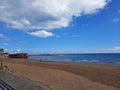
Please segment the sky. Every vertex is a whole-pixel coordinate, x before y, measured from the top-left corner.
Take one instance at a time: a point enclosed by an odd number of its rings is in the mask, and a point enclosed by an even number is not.
[[[5,52],[16,53],[24,52],[31,53],[120,53],[120,0],[0,0],[0,48],[4,48]]]

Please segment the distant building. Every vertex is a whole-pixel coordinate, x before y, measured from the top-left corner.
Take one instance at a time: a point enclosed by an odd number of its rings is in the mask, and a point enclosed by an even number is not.
[[[19,53],[15,54],[9,54],[9,58],[18,58],[27,59],[28,58],[28,54],[26,53]]]
[[[2,57],[4,58],[8,58],[9,57],[9,53],[3,53]]]

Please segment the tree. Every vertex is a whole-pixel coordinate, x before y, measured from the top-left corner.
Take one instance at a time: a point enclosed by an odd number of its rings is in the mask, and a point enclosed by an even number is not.
[[[1,64],[0,65],[3,66],[2,56],[4,52],[4,49],[2,47],[0,50],[1,62]]]
[[[0,50],[0,54],[3,54],[4,53],[4,49],[2,47]]]

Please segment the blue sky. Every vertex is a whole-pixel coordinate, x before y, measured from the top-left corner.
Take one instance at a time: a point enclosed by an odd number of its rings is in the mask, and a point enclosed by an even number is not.
[[[4,0],[0,5],[0,14],[0,27],[0,48],[4,48],[7,52],[17,52],[38,53],[94,53],[115,52],[120,52],[120,1],[118,0],[114,0],[110,1],[106,0],[97,0],[98,2],[94,3],[96,0],[91,1],[87,0],[86,0],[85,4],[82,0],[76,0],[72,2],[71,1],[73,0],[69,0],[69,2],[62,1],[58,1],[59,3],[56,2],[56,0],[51,1],[52,5],[53,6],[49,5],[49,0],[48,2],[41,0],[35,0],[35,2],[32,1],[28,3],[27,0],[24,0],[24,2],[18,1],[20,2],[14,2],[17,0],[8,1],[10,0]],[[33,8],[29,7],[25,5],[30,4],[35,6]],[[21,9],[21,5],[25,7]],[[45,3],[46,6],[43,6],[43,3]],[[64,6],[62,7],[58,7],[62,5]],[[6,6],[8,7],[6,10]]]

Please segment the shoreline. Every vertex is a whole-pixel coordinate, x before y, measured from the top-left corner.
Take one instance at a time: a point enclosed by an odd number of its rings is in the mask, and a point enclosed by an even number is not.
[[[52,61],[40,60],[27,59],[24,60],[26,60],[39,62],[45,62],[58,63],[62,63],[75,64],[80,64],[93,65],[101,65],[105,66],[103,65],[107,66],[105,65],[110,66],[120,66],[120,64],[108,64],[104,63],[106,64],[102,63],[89,63],[77,62],[72,61],[74,62],[70,61],[67,61],[69,62],[65,61],[64,62],[62,61]]]
[[[102,90],[100,89],[107,90],[103,88],[109,88],[109,90],[115,90],[120,89],[120,70],[120,66],[103,65],[89,64],[70,63],[60,62],[53,62],[44,61],[30,60],[12,59],[8,59],[10,60],[4,60],[4,64],[9,66],[10,70],[14,73],[25,77],[36,82],[39,82],[45,85],[54,90],[60,90],[61,87],[62,89],[63,90],[82,90],[81,87],[87,89],[82,89],[85,90]],[[39,77],[40,75],[42,78],[42,79]],[[66,79],[63,77],[67,77]],[[50,75],[50,76],[47,75],[51,74]],[[81,85],[78,84],[81,83]],[[73,85],[73,87],[70,86]],[[89,88],[92,87],[92,89]],[[85,81],[80,81],[83,80]],[[66,85],[63,85],[64,84]]]
[[[119,58],[120,53],[119,55],[119,53],[113,53],[109,54],[111,53],[105,53],[107,54],[101,53],[102,54],[98,53],[94,53],[92,54],[62,54],[58,56],[51,56],[53,55],[48,56],[44,55],[46,56],[42,55],[44,56],[40,55],[41,56],[37,55],[39,56],[28,56],[28,59],[32,60],[45,61],[61,62],[66,62],[79,63],[90,64],[88,63],[93,64],[105,64],[116,65],[120,65]]]

